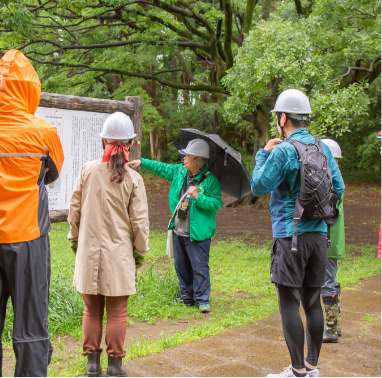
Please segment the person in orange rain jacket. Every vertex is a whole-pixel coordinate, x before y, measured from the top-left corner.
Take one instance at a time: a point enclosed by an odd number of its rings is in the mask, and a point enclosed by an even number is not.
[[[53,349],[49,339],[48,326],[48,309],[50,274],[50,248],[48,234],[51,228],[49,218],[48,197],[45,185],[57,180],[64,160],[63,149],[56,129],[47,122],[33,115],[39,105],[41,86],[37,73],[27,59],[20,51],[10,50],[0,60],[0,326],[3,330],[8,297],[11,296],[14,311],[13,344],[16,359],[15,376],[47,376],[47,369]],[[0,352],[0,373],[2,369],[2,346]]]

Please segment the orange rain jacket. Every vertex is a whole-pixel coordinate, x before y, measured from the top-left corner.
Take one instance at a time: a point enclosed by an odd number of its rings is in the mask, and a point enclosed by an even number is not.
[[[0,243],[15,243],[33,240],[49,232],[50,228],[47,192],[44,185],[51,183],[58,178],[64,159],[63,149],[56,128],[45,121],[34,116],[40,100],[41,85],[37,73],[26,57],[19,51],[10,49],[0,60]],[[45,176],[45,167],[50,169]]]

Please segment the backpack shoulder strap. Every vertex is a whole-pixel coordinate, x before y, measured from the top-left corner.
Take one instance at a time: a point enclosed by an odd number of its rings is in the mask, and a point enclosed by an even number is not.
[[[315,144],[317,147],[319,151],[319,152],[323,153],[322,143],[321,142],[319,138],[315,137]]]
[[[293,215],[293,219],[294,227],[292,239],[291,250],[292,255],[296,255],[297,251],[297,245],[298,225],[301,220],[304,209],[301,205],[299,198],[296,199],[293,194],[289,185],[285,179],[285,182],[287,189],[291,195],[295,203],[295,207]],[[290,139],[284,140],[292,145],[293,145],[297,153],[298,159],[300,163],[307,150],[306,145],[296,140]]]
[[[294,211],[293,216],[294,229],[292,239],[291,250],[292,254],[296,254],[297,252],[297,243],[298,229],[298,225],[301,220],[304,209],[301,204],[298,198],[295,202],[295,207]]]
[[[285,142],[287,142],[294,146],[294,147],[296,150],[299,162],[300,161],[301,161],[304,156],[307,152],[308,150],[307,146],[310,146],[308,145],[293,139],[286,139]]]

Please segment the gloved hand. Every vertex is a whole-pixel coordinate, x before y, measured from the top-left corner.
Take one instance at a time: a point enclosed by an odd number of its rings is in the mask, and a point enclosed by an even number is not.
[[[139,269],[144,263],[145,257],[135,252],[133,252],[133,256],[135,260],[136,269]]]
[[[78,241],[71,240],[71,248],[76,255],[78,245]]]

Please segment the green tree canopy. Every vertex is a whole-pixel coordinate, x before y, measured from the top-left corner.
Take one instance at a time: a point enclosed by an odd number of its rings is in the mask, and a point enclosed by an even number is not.
[[[376,0],[272,0],[78,0],[0,0],[0,55],[12,48],[20,49],[35,65],[41,78],[44,90],[57,93],[123,100],[125,95],[140,95],[145,98],[144,115],[144,136],[151,141],[143,144],[144,154],[151,152],[153,158],[160,159],[160,151],[166,160],[178,155],[167,146],[181,127],[195,127],[211,132],[217,132],[242,152],[253,153],[263,146],[271,134],[274,123],[269,113],[281,91],[288,88],[300,89],[309,96],[314,113],[310,118],[310,128],[315,135],[341,136],[344,141],[351,133],[364,136],[361,147],[350,143],[348,147],[354,149],[363,166],[372,163],[379,152],[373,135],[379,127],[380,92],[376,89],[380,84],[381,61],[380,56],[380,2]]]
[[[352,122],[357,117],[367,115],[369,98],[365,90],[380,75],[380,7],[377,1],[359,1],[355,2],[319,0],[309,16],[291,17],[293,10],[291,1],[279,7],[278,11],[272,14],[269,21],[258,23],[249,34],[235,59],[235,63],[224,78],[223,82],[230,95],[225,104],[227,118],[232,122],[240,118],[242,114],[253,112],[264,102],[270,111],[279,93],[285,89],[296,88],[309,95],[314,114],[311,118],[310,127],[314,133],[321,136],[334,131],[336,135],[342,135],[345,131],[350,131]]]

